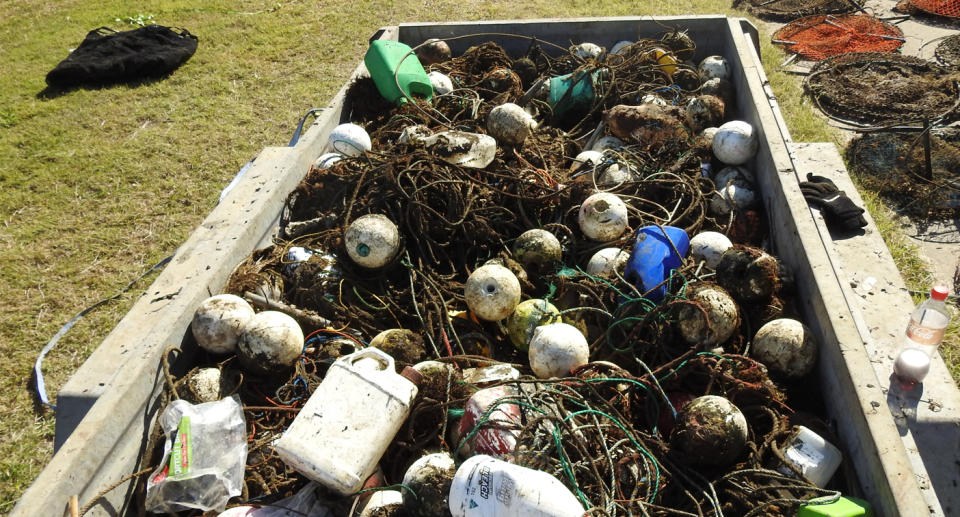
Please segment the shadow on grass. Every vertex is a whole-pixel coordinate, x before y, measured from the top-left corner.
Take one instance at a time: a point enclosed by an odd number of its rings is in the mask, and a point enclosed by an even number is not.
[[[140,79],[125,81],[115,81],[93,82],[67,86],[48,86],[36,94],[36,98],[42,100],[50,100],[58,98],[78,90],[105,90],[120,87],[137,88],[154,84],[170,77],[174,72],[164,74],[146,77]]]

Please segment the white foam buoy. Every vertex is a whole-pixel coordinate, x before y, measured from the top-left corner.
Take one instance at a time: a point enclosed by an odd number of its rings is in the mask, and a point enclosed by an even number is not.
[[[731,69],[729,63],[724,57],[717,55],[712,55],[703,59],[699,64],[698,69],[704,81],[709,79],[718,78],[726,80],[730,80],[731,76]]]
[[[506,325],[509,338],[518,349],[526,351],[535,330],[538,326],[560,322],[560,314],[555,306],[543,299],[528,299],[518,304],[513,313],[507,318]]]
[[[521,289],[518,279],[510,270],[503,266],[495,264],[488,264],[476,269],[468,278],[465,285],[465,299],[469,308],[478,318],[488,321],[498,321],[504,319],[512,313],[520,301]]]
[[[538,378],[564,377],[569,375],[572,369],[589,362],[589,347],[586,339],[576,327],[566,323],[553,323],[536,327],[530,340],[528,356],[531,368]]]
[[[255,372],[272,372],[281,371],[293,366],[302,352],[304,341],[304,335],[298,323],[289,315],[276,311],[263,311],[255,315],[249,322],[245,330],[238,340],[238,355],[245,366]]]
[[[747,122],[739,120],[734,120],[723,124],[719,127],[712,140],[712,150],[717,159],[728,165],[741,165],[750,160],[758,150],[758,142],[752,125]]]
[[[732,246],[731,240],[725,235],[719,232],[707,231],[695,235],[690,241],[690,255],[699,261],[704,261],[710,268],[715,269],[719,264],[723,253]]]
[[[719,216],[726,216],[733,209],[745,210],[753,207],[758,201],[752,179],[753,175],[746,169],[742,167],[726,167],[718,172],[714,180],[717,189],[714,196],[710,200],[710,208],[712,213]]]
[[[614,240],[620,237],[628,225],[628,216],[626,204],[616,194],[601,192],[589,196],[582,204],[579,210],[578,220],[581,231],[590,239],[595,241],[606,242]]]
[[[321,154],[314,162],[314,167],[320,169],[327,169],[344,158],[344,155],[339,153],[333,152]]]
[[[679,311],[678,316],[680,334],[687,343],[697,345],[717,345],[725,342],[730,338],[740,325],[740,318],[738,306],[731,296],[720,286],[707,284],[699,284],[691,290],[688,300],[698,305],[683,305]]]
[[[328,137],[328,149],[346,156],[358,156],[372,149],[372,143],[369,135],[365,129],[358,125],[351,123],[345,123],[335,127]]]
[[[400,244],[398,228],[390,219],[381,214],[369,214],[360,217],[350,223],[345,232],[344,240],[348,255],[354,262],[363,267],[373,269],[382,267],[390,262],[395,256],[399,249]]]
[[[425,455],[415,461],[407,470],[403,478],[403,486],[408,489],[403,491],[404,510],[413,517],[425,517],[444,516],[448,511],[448,499],[450,487],[457,470],[453,457],[448,452],[440,452]]]
[[[535,265],[539,266],[548,265],[561,260],[562,256],[562,247],[556,236],[547,230],[539,229],[530,229],[521,234],[513,244],[512,251],[514,259],[526,266]]]
[[[781,318],[766,323],[758,330],[752,342],[750,355],[765,365],[772,371],[791,379],[797,379],[803,377],[812,371],[817,357],[817,344],[812,335],[811,331],[802,322],[789,318]]]
[[[585,42],[572,47],[572,53],[578,57],[585,60],[598,58],[603,52],[603,48],[593,43]]]
[[[592,276],[596,276],[610,278],[615,276],[615,272],[623,276],[625,272],[626,265],[630,255],[629,252],[616,248],[604,248],[596,252],[590,259],[586,267],[586,273]]]
[[[449,76],[438,71],[433,71],[428,74],[428,77],[433,87],[434,93],[438,95],[444,95],[451,92],[454,88],[453,83]]]
[[[594,168],[604,162],[603,152],[596,150],[587,150],[579,153],[571,163],[569,170],[574,172],[582,167],[587,167]]]
[[[487,117],[487,131],[499,142],[516,146],[522,144],[531,134],[538,124],[532,115],[516,104],[512,103],[506,103],[493,108]]]
[[[202,349],[215,354],[224,354],[236,351],[237,342],[245,327],[255,313],[253,309],[246,300],[235,295],[229,294],[220,294],[205,299],[195,311],[191,324],[192,333],[198,344]]]

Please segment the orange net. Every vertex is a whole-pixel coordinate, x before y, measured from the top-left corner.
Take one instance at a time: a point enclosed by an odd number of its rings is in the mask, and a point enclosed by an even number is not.
[[[910,0],[910,3],[916,8],[931,14],[948,17],[956,18],[960,18],[960,0]]]
[[[797,54],[806,59],[815,61],[849,52],[892,52],[900,48],[904,41],[902,31],[897,27],[870,16],[859,14],[847,15],[822,15],[806,17],[792,22],[778,30],[773,37],[773,43],[780,45],[788,51]]]

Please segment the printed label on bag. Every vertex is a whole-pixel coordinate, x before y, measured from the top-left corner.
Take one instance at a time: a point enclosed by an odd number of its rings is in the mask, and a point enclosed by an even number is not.
[[[190,474],[192,459],[192,439],[190,421],[189,416],[183,416],[179,423],[170,458],[169,469],[172,478],[183,478]]]
[[[907,328],[906,333],[907,337],[916,343],[924,345],[937,345],[944,337],[946,328],[934,329],[923,325],[912,318]]]

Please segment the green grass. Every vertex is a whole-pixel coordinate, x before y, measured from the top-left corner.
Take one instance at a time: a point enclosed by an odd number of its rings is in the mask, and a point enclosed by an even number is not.
[[[177,248],[214,206],[219,193],[243,164],[265,146],[285,145],[300,115],[310,108],[325,105],[360,60],[368,38],[379,26],[401,22],[582,16],[726,14],[744,16],[729,9],[730,0],[690,0],[631,2],[598,1],[584,6],[581,2],[534,0],[515,2],[391,1],[356,2],[296,1],[285,2],[212,0],[201,4],[180,0],[142,2],[67,0],[52,2],[9,0],[0,4],[0,178],[0,290],[6,297],[0,309],[0,341],[7,359],[0,366],[0,514],[6,514],[51,457],[54,418],[49,410],[36,410],[29,384],[31,367],[42,345],[78,311],[111,294]],[[74,91],[51,99],[38,98],[47,72],[82,40],[87,31],[105,25],[122,31],[149,20],[162,25],[185,27],[200,38],[198,54],[165,80],[136,86]],[[54,395],[146,288],[149,278],[126,295],[84,318],[48,357],[44,368],[49,392]],[[819,117],[810,113],[794,76],[774,72],[784,56],[765,42],[761,54],[795,141],[830,141],[836,139]]]

